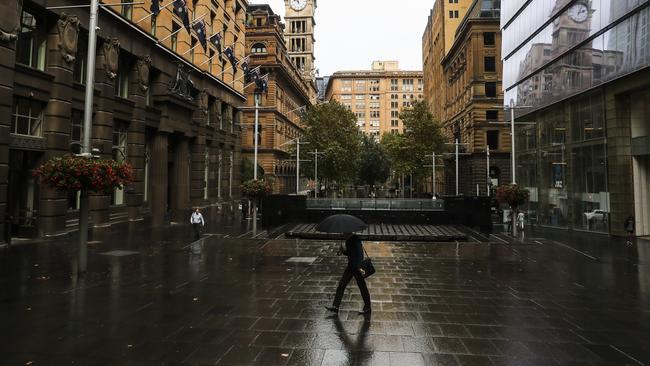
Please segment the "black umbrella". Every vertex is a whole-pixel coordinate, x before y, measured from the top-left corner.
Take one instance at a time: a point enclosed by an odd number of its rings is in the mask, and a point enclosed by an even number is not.
[[[322,232],[333,233],[349,233],[361,231],[367,228],[367,224],[360,219],[354,216],[345,214],[337,214],[328,217],[321,222],[316,226],[316,231]]]

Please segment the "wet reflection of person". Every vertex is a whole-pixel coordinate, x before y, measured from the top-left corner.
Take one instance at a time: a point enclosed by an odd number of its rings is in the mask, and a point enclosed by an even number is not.
[[[337,334],[344,348],[348,354],[348,362],[351,364],[366,365],[372,356],[373,352],[361,352],[364,350],[369,350],[365,343],[368,336],[371,323],[371,315],[368,314],[363,317],[363,321],[360,328],[357,333],[357,337],[355,342],[353,342],[350,336],[343,326],[339,317],[337,316],[332,316],[331,319],[333,319]]]
[[[332,306],[325,307],[326,309],[335,313],[339,311],[339,307],[345,290],[351,279],[354,277],[359,288],[364,304],[364,309],[358,312],[361,314],[367,314],[371,312],[371,306],[370,295],[366,285],[364,277],[365,273],[361,267],[361,263],[363,259],[363,249],[361,240],[357,235],[350,233],[345,233],[346,240],[344,249],[339,252],[345,254],[348,260],[346,268],[338,284],[334,301]]]

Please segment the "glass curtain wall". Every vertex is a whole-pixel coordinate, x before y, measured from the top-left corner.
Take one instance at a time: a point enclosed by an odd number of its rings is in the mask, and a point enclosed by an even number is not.
[[[605,112],[602,90],[573,100],[559,103],[530,117],[537,123],[517,130],[517,143],[519,147],[517,157],[517,182],[531,191],[530,200],[525,209],[529,220],[533,223],[544,225],[602,232],[609,232],[609,197],[607,181],[606,141],[604,132]]]

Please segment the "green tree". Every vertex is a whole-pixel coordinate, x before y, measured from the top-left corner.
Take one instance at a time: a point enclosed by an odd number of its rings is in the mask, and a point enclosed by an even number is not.
[[[314,165],[313,156],[307,152],[318,150],[324,154],[319,157],[318,166],[319,180],[334,181],[339,184],[352,183],[357,176],[358,165],[361,149],[361,134],[356,124],[356,117],[350,109],[335,101],[316,105],[311,108],[301,117],[305,128],[301,141],[309,143],[301,146],[301,159],[312,159],[301,164],[301,173],[310,178],[314,179]]]
[[[242,181],[248,181],[253,179],[254,175],[253,160],[248,157],[243,157],[241,166],[242,174]],[[258,179],[264,179],[264,170],[258,163]]]
[[[362,145],[359,164],[358,177],[358,181],[362,184],[372,186],[376,183],[383,183],[390,177],[390,162],[384,149],[372,136],[363,135],[362,140]]]
[[[445,144],[445,140],[440,129],[440,125],[434,118],[427,105],[424,101],[414,101],[411,107],[402,111],[400,115],[404,126],[404,132],[400,134],[385,134],[382,139],[382,144],[388,155],[391,162],[392,169],[399,174],[421,176],[429,174],[429,169],[424,166],[430,164],[430,159],[425,156],[430,154],[434,151],[439,154],[446,149]]]

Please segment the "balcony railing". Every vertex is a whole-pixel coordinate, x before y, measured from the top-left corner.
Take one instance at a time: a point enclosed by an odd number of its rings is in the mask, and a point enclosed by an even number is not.
[[[430,199],[403,199],[381,198],[338,198],[334,199],[326,198],[311,198],[307,200],[307,209],[353,210],[402,210],[425,211],[444,211],[444,202],[441,198],[436,200]]]

